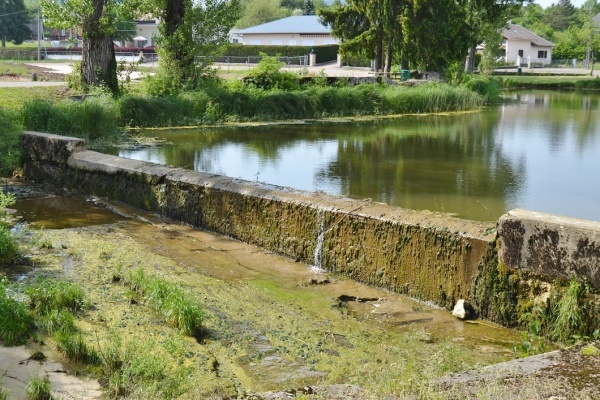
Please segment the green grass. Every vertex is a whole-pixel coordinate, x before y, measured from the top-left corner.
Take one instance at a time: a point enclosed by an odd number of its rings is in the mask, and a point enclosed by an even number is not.
[[[89,364],[94,364],[99,363],[100,357],[95,349],[94,349],[88,345],[83,335],[79,332],[63,330],[53,335],[53,337],[57,343],[58,350],[62,352],[71,361]]]
[[[4,345],[9,346],[15,345],[23,343],[33,330],[33,318],[29,313],[26,304],[13,298],[10,293],[7,280],[4,278],[0,280],[0,340]]]
[[[142,267],[128,273],[124,278],[124,283],[133,290],[143,295],[146,299],[147,303],[162,315],[170,325],[178,329],[185,334],[190,336],[199,337],[201,333],[203,313],[201,307],[189,296],[176,285],[163,279],[146,274]]]
[[[24,104],[35,99],[45,100],[55,102],[65,98],[65,94],[69,91],[63,86],[51,86],[49,87],[34,87],[23,89],[25,88],[13,87],[0,87],[0,108],[9,111],[18,112]]]
[[[0,126],[2,127],[0,130],[0,154],[3,154],[0,158],[0,176],[5,176],[9,175],[19,167],[20,162],[22,155],[22,151],[20,147],[20,140],[22,129],[14,113],[1,109],[0,110]]]
[[[30,306],[36,314],[43,315],[47,315],[54,311],[69,310],[73,312],[86,310],[88,306],[83,291],[80,286],[68,281],[57,280],[59,281],[47,280],[31,286],[26,289],[26,293],[30,299]]]
[[[553,339],[559,342],[566,343],[575,335],[580,335],[583,321],[583,312],[580,305],[580,298],[582,294],[582,287],[577,281],[572,281],[568,288],[564,289],[560,298],[554,305],[553,310],[555,316],[555,320],[553,326],[552,335]]]
[[[34,99],[24,104],[21,115],[25,129],[77,137],[87,140],[92,147],[97,147],[107,143],[118,142],[123,137],[124,129],[119,126],[119,112],[116,101],[107,96],[100,96],[86,99],[82,101],[66,100],[56,103],[40,99]]]
[[[523,75],[521,76],[508,76],[494,77],[494,79],[498,79],[503,88],[527,88],[550,89],[573,89],[583,85],[584,86],[598,78],[584,75],[578,76],[566,76],[562,75],[550,76],[531,76]]]
[[[29,77],[30,73],[27,67],[23,63],[13,62],[2,62],[0,65],[0,75],[5,75]]]
[[[35,375],[26,386],[26,392],[28,400],[49,400],[53,399],[51,392],[51,385],[48,376],[46,376],[42,379]]]

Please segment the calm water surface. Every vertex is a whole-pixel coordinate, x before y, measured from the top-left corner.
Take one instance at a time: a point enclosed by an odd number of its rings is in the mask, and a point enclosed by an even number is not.
[[[209,129],[194,131],[148,132],[148,136],[159,136],[169,141],[169,145],[138,149],[114,150],[113,154],[143,160],[311,191],[319,191],[360,199],[366,198],[406,208],[450,212],[464,218],[486,221],[494,220],[510,209],[521,208],[600,221],[600,93],[528,91],[509,94],[519,102],[468,115],[411,117],[365,122],[345,122]]]

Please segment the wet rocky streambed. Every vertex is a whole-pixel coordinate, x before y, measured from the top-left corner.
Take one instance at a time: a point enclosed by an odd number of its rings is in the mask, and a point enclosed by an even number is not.
[[[52,386],[61,397],[85,399],[118,395],[131,398],[249,398],[264,399],[305,398],[333,399],[458,398],[594,398],[598,390],[600,358],[593,349],[576,347],[556,352],[528,370],[520,359],[497,367],[485,367],[516,359],[513,347],[522,348],[522,334],[484,321],[465,322],[454,319],[448,311],[320,271],[253,246],[156,217],[115,202],[60,193],[55,195],[20,183],[3,186],[19,196],[12,217],[22,238],[24,255],[16,265],[0,266],[0,275],[5,275],[19,288],[44,279],[68,279],[82,286],[91,305],[76,321],[88,344],[101,350],[115,344],[130,356],[130,380],[146,378],[149,383],[132,386],[128,393],[115,391],[115,381],[95,381],[99,367],[66,362],[51,339],[28,341],[27,348],[0,348],[0,369],[4,386],[12,391],[8,398],[25,398],[24,383],[34,373],[50,375]],[[129,269],[141,267],[147,273],[177,284],[204,308],[202,336],[195,338],[186,336],[171,327],[136,294],[117,279]],[[23,353],[40,349],[57,367],[49,362],[23,361]],[[62,384],[67,376],[76,379],[76,383]],[[26,365],[33,365],[34,371],[23,372]]]

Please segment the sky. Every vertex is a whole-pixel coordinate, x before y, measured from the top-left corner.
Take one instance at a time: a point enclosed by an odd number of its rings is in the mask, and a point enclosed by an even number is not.
[[[535,4],[536,3],[540,5],[544,8],[546,8],[549,6],[558,2],[558,0],[535,0]],[[586,1],[584,0],[571,0],[571,3],[577,8],[581,7],[581,5]]]

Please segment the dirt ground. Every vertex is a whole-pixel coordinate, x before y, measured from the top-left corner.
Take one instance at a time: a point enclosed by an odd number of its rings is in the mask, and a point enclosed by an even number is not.
[[[15,74],[6,73],[0,74],[0,81],[19,82],[28,81],[32,81],[33,74],[36,74],[38,82],[60,82],[64,81],[64,73],[59,72],[51,68],[51,64],[48,64],[48,67],[25,64],[23,64],[29,72],[27,76]]]

